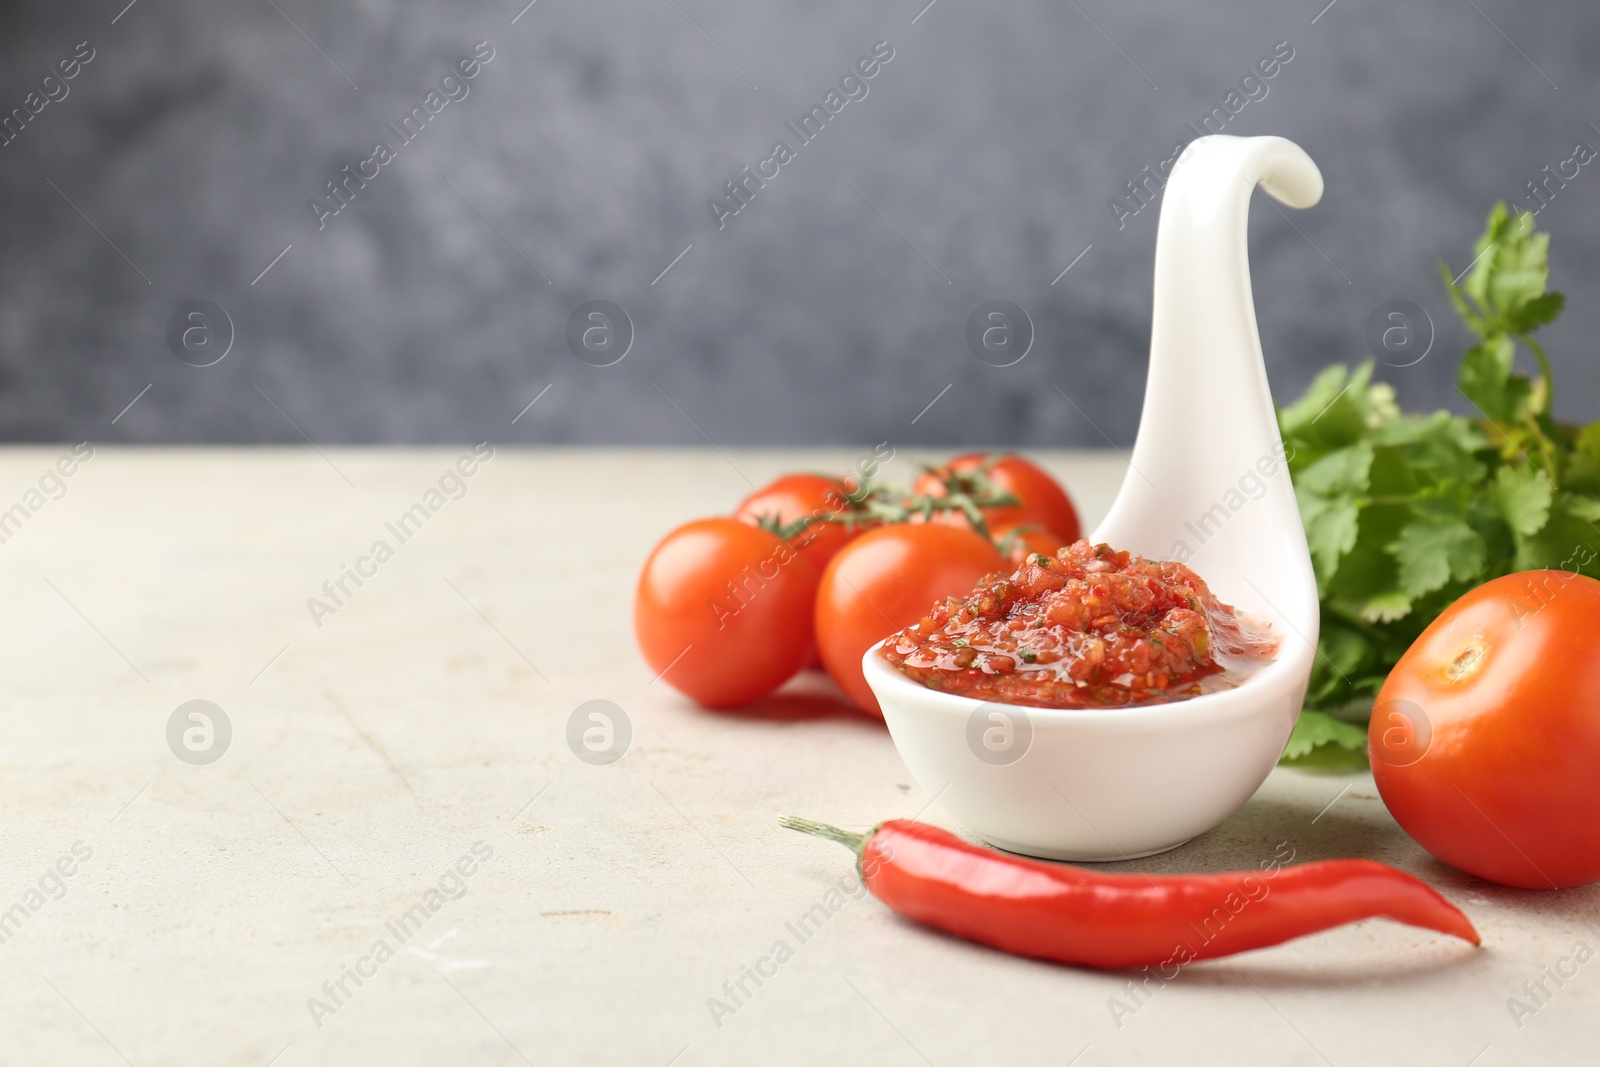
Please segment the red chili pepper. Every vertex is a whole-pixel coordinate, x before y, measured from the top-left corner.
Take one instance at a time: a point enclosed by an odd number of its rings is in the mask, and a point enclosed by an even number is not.
[[[1101,873],[1018,858],[969,844],[941,828],[909,820],[889,821],[862,835],[807,820],[785,817],[783,826],[846,844],[857,853],[859,874],[873,895],[901,914],[961,937],[1020,955],[1103,969],[1179,964],[1263,947],[1363,919],[1381,917],[1480,943],[1478,932],[1464,914],[1421,880],[1373,860],[1349,859],[1212,875],[1154,876]]]

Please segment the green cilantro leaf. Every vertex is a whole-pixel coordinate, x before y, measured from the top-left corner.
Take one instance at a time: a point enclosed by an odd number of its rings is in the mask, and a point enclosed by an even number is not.
[[[1487,548],[1482,537],[1460,518],[1417,522],[1405,527],[1396,541],[1390,546],[1399,564],[1399,580],[1403,591],[1413,599],[1442,588],[1449,580],[1466,581],[1482,571],[1487,557]]]
[[[1470,349],[1464,356],[1459,369],[1457,384],[1462,394],[1488,418],[1505,422],[1515,422],[1521,418],[1528,402],[1531,386],[1527,379],[1513,374],[1515,347],[1509,335],[1497,334]]]
[[[1414,605],[1413,599],[1402,591],[1389,591],[1372,595],[1357,607],[1357,613],[1362,621],[1370,623],[1390,623],[1404,618],[1410,614]]]
[[[1317,376],[1302,399],[1279,412],[1280,428],[1285,441],[1294,448],[1294,458],[1298,466],[1313,461],[1327,451],[1358,442],[1367,429],[1370,403],[1369,386],[1374,363],[1369,361],[1351,370],[1340,364],[1328,367]]]
[[[1546,292],[1525,302],[1514,312],[1504,314],[1508,328],[1515,333],[1531,333],[1539,327],[1552,322],[1565,307],[1565,295],[1559,292]]]
[[[1582,573],[1600,579],[1600,534],[1593,521],[1585,518],[1593,503],[1592,498],[1578,497],[1562,494],[1551,508],[1548,520],[1535,534],[1516,537],[1514,557],[1505,569],[1509,571],[1548,569]]]
[[[1525,213],[1513,219],[1507,219],[1504,229],[1497,240],[1495,252],[1482,267],[1488,304],[1494,308],[1511,329],[1520,331],[1520,327],[1509,325],[1533,302],[1544,296],[1548,278],[1548,254],[1549,234],[1533,230],[1533,215]]]
[[[1600,499],[1573,494],[1563,498],[1566,513],[1576,519],[1591,523],[1600,522]]]
[[[1530,467],[1500,467],[1489,487],[1490,498],[1498,512],[1517,535],[1527,537],[1537,533],[1548,520],[1554,492],[1551,482],[1543,473]]]
[[[1284,758],[1292,760],[1305,757],[1317,747],[1330,744],[1349,751],[1364,752],[1367,745],[1366,732],[1361,727],[1348,723],[1322,712],[1311,710],[1302,710],[1284,751]]]
[[[1320,587],[1325,587],[1337,572],[1341,558],[1353,548],[1357,540],[1359,507],[1349,500],[1332,500],[1309,493],[1296,492],[1310,550]]]
[[[1330,451],[1299,472],[1296,484],[1309,492],[1324,496],[1365,491],[1369,485],[1369,475],[1374,456],[1372,445],[1364,442]]]

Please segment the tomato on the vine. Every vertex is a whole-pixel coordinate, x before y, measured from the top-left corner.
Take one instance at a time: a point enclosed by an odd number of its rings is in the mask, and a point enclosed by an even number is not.
[[[1515,573],[1494,579],[1465,594],[1439,616],[1401,657],[1378,694],[1369,731],[1369,751],[1376,785],[1395,820],[1421,845],[1443,861],[1484,879],[1524,888],[1570,887],[1600,879],[1600,664],[1594,641],[1595,620],[1600,618],[1600,581],[1576,574],[1549,570]]]
[[[986,476],[995,488],[1016,498],[1020,504],[987,506],[980,509],[987,525],[1034,524],[1052,532],[1067,545],[1081,537],[1079,518],[1069,496],[1056,480],[1035,464],[1015,454],[970,453],[954,458],[942,466],[926,472],[918,478],[913,490],[918,495],[941,497],[948,495],[953,487],[959,491],[976,477]],[[963,524],[958,512],[945,512],[939,521]]]
[[[735,517],[753,525],[763,525],[775,531],[808,517],[815,520],[789,539],[820,573],[839,550],[862,531],[854,524],[830,520],[847,516],[852,509],[849,485],[841,479],[806,473],[795,473],[782,476],[746,497],[734,512]]]
[[[728,517],[693,521],[673,531],[658,544],[646,562],[636,592],[634,619],[637,641],[646,661],[666,682],[707,707],[734,707],[770,694],[805,666],[812,649],[812,620],[819,577],[817,569],[792,545],[767,530]]]
[[[983,576],[1008,568],[992,543],[972,530],[953,526],[897,524],[868,531],[843,548],[834,558],[820,580],[816,601],[816,638],[825,668],[851,699],[864,709],[881,716],[878,703],[865,680],[861,658],[873,644],[924,617],[938,601],[950,596],[966,595]]]

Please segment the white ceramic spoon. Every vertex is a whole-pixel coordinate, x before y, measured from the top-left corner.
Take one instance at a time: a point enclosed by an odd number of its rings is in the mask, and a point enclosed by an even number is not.
[[[1100,710],[1052,710],[987,703],[923,688],[868,652],[864,667],[900,754],[920,785],[949,813],[992,844],[1029,855],[1082,861],[1132,858],[1171,849],[1222,821],[1254,793],[1281,755],[1306,691],[1318,634],[1318,602],[1308,549],[1285,465],[1254,315],[1247,254],[1247,215],[1255,186],[1289,207],[1308,208],[1321,199],[1322,175],[1301,148],[1283,138],[1214,136],[1198,139],[1175,167],[1166,186],[1157,239],[1150,367],[1140,427],[1122,489],[1093,539],[1152,558],[1187,561],[1223,600],[1270,624],[1281,645],[1275,659],[1237,688],[1167,704]]]

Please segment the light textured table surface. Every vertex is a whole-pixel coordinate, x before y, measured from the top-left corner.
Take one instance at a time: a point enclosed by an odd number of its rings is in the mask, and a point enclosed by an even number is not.
[[[1424,876],[1467,910],[1486,938],[1483,949],[1376,920],[1227,960],[1197,964],[1135,1001],[1126,974],[1103,975],[1016,959],[917,927],[869,898],[847,900],[803,943],[789,927],[851,873],[846,851],[778,828],[777,816],[794,812],[857,828],[925,807],[882,726],[838,708],[817,684],[740,716],[701,711],[653,679],[632,646],[629,605],[638,568],[653,541],[680,520],[727,511],[748,488],[785,469],[837,469],[856,453],[496,451],[403,545],[318,621],[306,603],[370,549],[468,450],[152,451],[101,448],[59,483],[44,476],[67,447],[0,451],[0,531],[0,593],[6,605],[0,777],[8,815],[0,845],[0,1064],[386,1065],[871,1063],[887,1064],[1494,1064],[1593,1062],[1600,1006],[1600,962],[1590,962],[1535,1003],[1522,989],[1582,942],[1600,950],[1595,888],[1536,894],[1487,886],[1433,862],[1388,818],[1368,776],[1316,777],[1280,770],[1235,817],[1176,852],[1122,866],[1154,872],[1253,867],[1287,841],[1297,860],[1372,855]],[[633,739],[620,762],[591,767],[565,743],[568,716],[589,699],[612,700],[627,712]],[[168,717],[192,698],[216,702],[234,730],[226,754],[206,767],[181,762],[167,746]],[[1046,457],[1094,522],[1116,491],[1122,459],[1085,453]],[[782,941],[793,954],[736,1005],[724,990]],[[390,926],[420,903],[418,929],[403,941]],[[1508,997],[1537,1007],[1517,1024]]]

